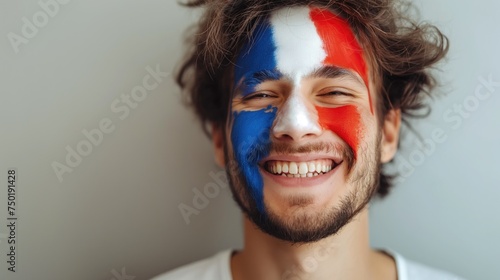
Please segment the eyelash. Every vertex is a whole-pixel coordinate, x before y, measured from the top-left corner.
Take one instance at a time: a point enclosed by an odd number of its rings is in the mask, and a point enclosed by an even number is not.
[[[243,101],[248,101],[253,99],[262,98],[272,98],[276,97],[270,94],[264,93],[254,93],[256,94],[251,94],[243,98]]]
[[[334,90],[336,91],[332,91],[322,94],[318,95],[321,96],[329,96],[338,95],[347,96],[351,96],[353,95],[342,91],[340,91]]]

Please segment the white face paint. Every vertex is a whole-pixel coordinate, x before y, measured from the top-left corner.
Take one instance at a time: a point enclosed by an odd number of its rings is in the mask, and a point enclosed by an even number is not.
[[[275,56],[277,64],[277,68],[283,76],[291,80],[293,89],[282,108],[279,110],[273,130],[274,135],[282,135],[286,134],[294,138],[305,133],[317,133],[321,132],[321,127],[318,122],[318,118],[316,110],[313,106],[307,106],[305,101],[301,94],[301,82],[304,77],[322,66],[327,54],[323,47],[323,42],[318,34],[315,26],[310,17],[310,9],[307,7],[293,7],[295,8],[282,9],[272,14],[270,21],[273,31],[273,36],[276,47],[276,51]]]
[[[318,122],[318,118],[315,107],[309,108],[298,90],[294,90],[282,107],[276,118],[276,121],[273,130],[274,135],[280,136],[287,135],[291,137],[295,140],[298,140],[304,133],[319,134],[322,129]]]
[[[282,9],[272,14],[270,21],[273,31],[273,35],[277,50],[275,54],[278,69],[283,74],[293,79],[294,83],[298,85],[303,76],[310,73],[321,66],[327,55],[323,47],[323,42],[318,34],[315,26],[310,17],[310,9],[306,7],[297,7],[288,9]]]

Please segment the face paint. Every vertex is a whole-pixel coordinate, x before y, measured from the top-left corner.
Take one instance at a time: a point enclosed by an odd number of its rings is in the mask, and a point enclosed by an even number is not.
[[[258,162],[269,154],[270,140],[270,131],[276,116],[277,108],[269,107],[261,110],[233,112],[233,121],[231,133],[231,139],[233,148],[233,152],[239,167],[242,176],[260,213],[264,213],[263,194],[263,180],[262,176],[259,172]],[[280,74],[276,70],[276,63],[274,55],[276,48],[272,36],[272,30],[268,23],[262,23],[258,27],[256,32],[252,38],[252,46],[245,46],[237,60],[236,66],[234,72],[234,82],[237,93],[241,94],[243,97],[255,91],[255,87],[264,81],[269,79],[276,80],[280,78]]]
[[[269,154],[270,138],[270,130],[276,114],[276,108],[270,108],[257,111],[248,111],[234,112],[234,120],[233,129],[231,135],[231,139],[235,149],[234,152],[242,174],[244,177],[259,211],[262,213],[264,211],[263,198],[263,180],[259,171],[258,162],[264,158]]]
[[[324,60],[324,64],[331,65],[356,71],[362,78],[367,89],[369,89],[369,85],[366,64],[363,55],[363,51],[356,39],[350,27],[347,22],[329,11],[317,9],[312,9],[310,15],[318,31],[318,35],[322,38],[327,55]],[[340,137],[354,150],[355,156],[357,156],[359,137],[362,131],[361,126],[361,117],[356,107],[352,106],[345,106],[337,108],[328,108],[316,106],[321,126],[329,129],[334,132]],[[373,115],[373,108],[370,94],[368,90],[368,97],[370,107],[370,111]]]
[[[321,125],[325,127],[334,132],[348,144],[353,149],[355,157],[357,156],[357,152],[359,141],[359,135],[361,132],[361,118],[358,111],[356,107],[351,105],[344,106],[335,108],[316,107]]]
[[[330,65],[353,70],[359,74],[363,80],[368,90],[369,88],[369,83],[367,73],[366,64],[363,55],[363,51],[356,39],[350,27],[346,21],[329,11],[315,8],[316,9],[311,9],[310,16],[316,27],[318,34],[322,39],[327,56],[324,60],[324,65]],[[370,94],[368,94],[371,114],[373,114],[372,102],[371,99]]]
[[[296,131],[300,132],[305,131],[318,134],[321,132],[321,128],[318,123],[318,116],[307,107],[306,104],[299,94],[292,94],[282,107],[274,125],[273,131],[276,135],[291,134],[292,138],[297,137],[290,132]]]
[[[361,76],[368,89],[368,81],[366,67],[362,51],[346,21],[326,10],[304,7],[282,9],[274,12],[267,21],[261,23],[252,35],[248,45],[244,47],[236,62],[234,70],[234,83],[235,93],[241,97],[247,96],[255,91],[256,86],[267,80],[277,80],[284,77],[292,82],[294,89],[279,109],[271,106],[258,110],[250,110],[232,111],[231,143],[233,153],[245,182],[260,213],[264,214],[263,191],[263,179],[257,163],[269,154],[271,130],[284,133],[293,129],[312,132],[320,132],[322,128],[331,130],[341,138],[356,152],[359,142],[359,134],[361,130],[361,119],[357,108],[352,105],[335,108],[328,108],[316,106],[307,106],[300,95],[300,86],[302,79],[313,71],[325,66],[339,67],[356,72]],[[372,112],[371,98],[368,97]]]
[[[276,70],[276,62],[275,55],[276,47],[274,43],[272,29],[269,24],[264,22],[258,25],[256,30],[251,39],[249,44],[244,47],[240,55],[237,59],[234,71],[234,80],[236,87],[240,90],[242,90],[243,96],[245,96],[254,91],[256,86],[267,78],[279,79],[280,75]],[[270,77],[263,77],[267,74]]]
[[[291,80],[296,88],[280,110],[273,130],[277,133],[296,130],[311,133],[317,132],[318,123],[324,128],[332,131],[344,140],[353,150],[357,156],[359,138],[362,132],[360,115],[356,107],[352,106],[345,108],[330,108],[315,106],[317,110],[311,109],[306,109],[301,100],[297,102],[302,78],[313,71],[325,66],[329,66],[349,70],[359,74],[367,88],[370,111],[373,114],[366,63],[363,57],[363,51],[356,39],[348,23],[343,19],[329,11],[316,8],[299,7],[297,8],[283,9],[273,13],[270,19],[273,30],[274,43],[276,47],[276,53],[277,69],[285,76]]]
[[[315,25],[311,20],[310,15],[310,9],[306,7],[298,8],[287,8],[279,10],[271,15],[270,20],[273,30],[274,40],[276,47],[276,56],[277,69],[293,82],[295,86],[300,84],[300,82],[303,77],[316,69],[321,67],[326,56],[326,53],[323,47],[324,43],[318,35]]]

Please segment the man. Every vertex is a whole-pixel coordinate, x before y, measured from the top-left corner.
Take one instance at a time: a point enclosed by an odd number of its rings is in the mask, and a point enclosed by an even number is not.
[[[427,69],[442,58],[447,50],[447,39],[434,27],[414,24],[399,15],[392,0],[340,0],[336,1],[290,0],[273,1],[204,0],[191,2],[191,6],[206,6],[206,12],[198,27],[190,55],[179,72],[178,83],[186,90],[199,118],[210,133],[214,144],[217,163],[226,168],[233,196],[245,215],[244,229],[245,237],[244,248],[239,251],[227,251],[161,276],[155,279],[223,279],[227,280],[268,279],[459,279],[451,275],[410,262],[394,252],[372,250],[369,245],[368,222],[368,203],[374,195],[386,196],[390,187],[390,177],[383,173],[382,165],[391,161],[397,150],[401,120],[413,115],[424,106],[423,97],[433,88],[434,80]]]

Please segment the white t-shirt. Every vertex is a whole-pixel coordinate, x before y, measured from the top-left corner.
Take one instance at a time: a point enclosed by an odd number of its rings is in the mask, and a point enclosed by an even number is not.
[[[151,280],[232,280],[230,266],[231,250],[225,250],[209,258],[198,261],[181,267],[160,275]],[[384,251],[393,257],[396,263],[397,269],[398,280],[463,280],[463,279],[445,272],[422,265],[411,261],[404,258],[400,255],[391,251]]]

